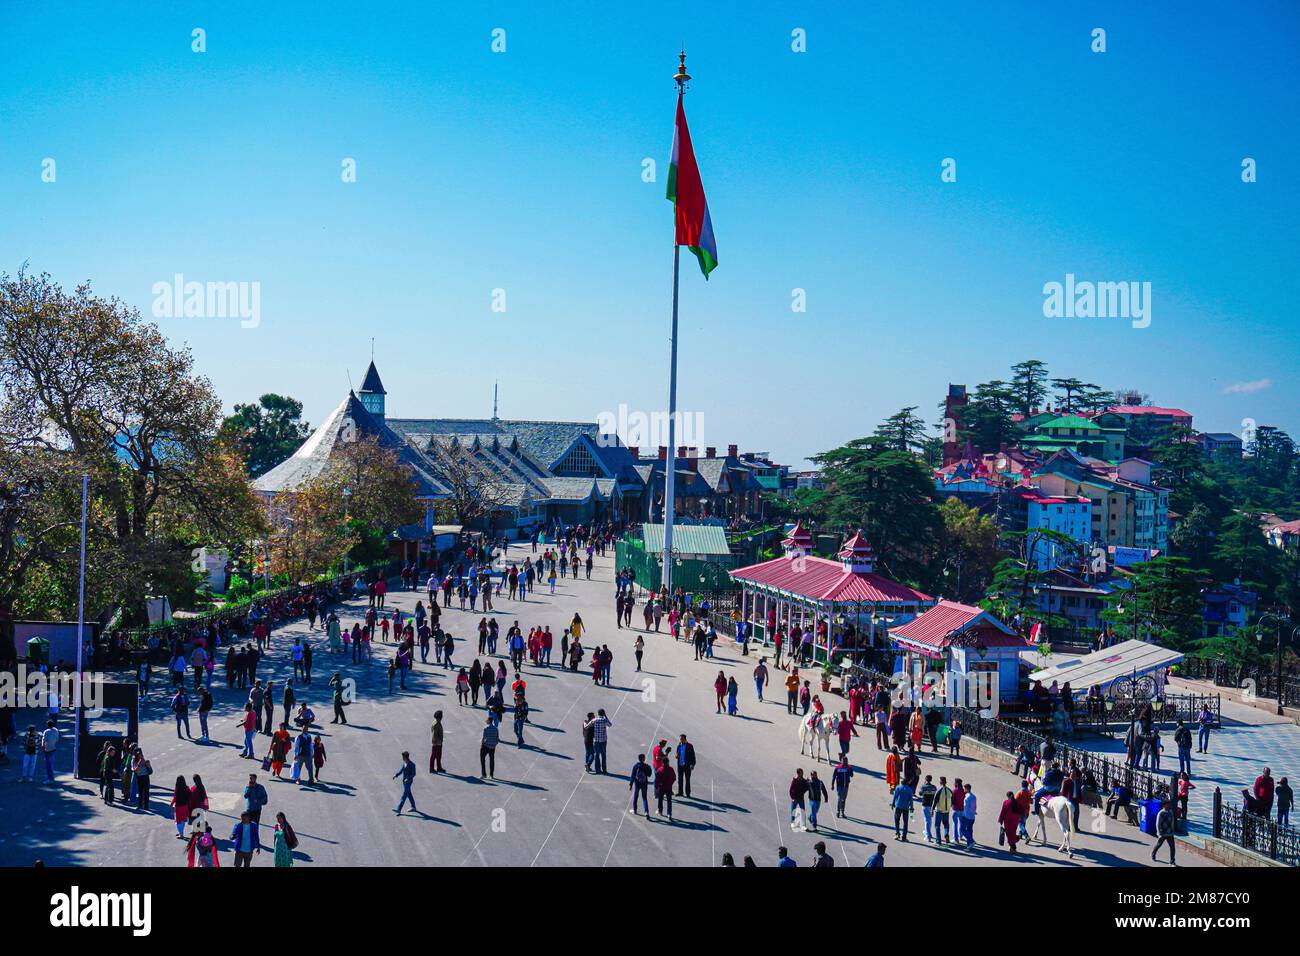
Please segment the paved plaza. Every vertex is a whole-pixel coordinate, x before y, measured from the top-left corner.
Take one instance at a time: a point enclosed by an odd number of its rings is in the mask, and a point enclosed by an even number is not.
[[[1300,768],[1300,727],[1292,720],[1224,697],[1221,702],[1221,727],[1211,732],[1208,754],[1197,754],[1193,748],[1192,781],[1196,788],[1189,806],[1190,832],[1209,835],[1212,830],[1212,795],[1216,786],[1222,789],[1224,804],[1240,808],[1243,802],[1241,790],[1251,788],[1265,765],[1270,767],[1274,778],[1295,777]],[[1178,760],[1172,725],[1165,724],[1161,732],[1164,753],[1160,772],[1166,775],[1178,771]],[[1104,753],[1124,755],[1122,726],[1113,737],[1091,737],[1083,744],[1089,749]]]
[[[50,865],[184,866],[184,856],[167,803],[176,774],[201,775],[211,795],[210,820],[223,842],[223,866],[232,861],[227,842],[247,775],[256,772],[271,796],[262,819],[284,810],[300,837],[296,865],[460,865],[710,866],[726,852],[773,866],[778,845],[786,845],[800,866],[812,863],[814,842],[824,838],[838,865],[863,866],[878,840],[888,844],[887,865],[1127,866],[1148,864],[1152,840],[1128,825],[1093,819],[1085,808],[1073,858],[1036,844],[1014,857],[997,847],[996,815],[1014,776],[968,756],[924,755],[922,773],[971,781],[980,803],[975,852],[927,845],[918,807],[911,843],[896,843],[874,730],[861,727],[850,752],[855,771],[846,820],[834,820],[834,800],[823,806],[820,833],[791,832],[786,791],[796,766],[818,771],[829,786],[830,766],[799,755],[797,720],[786,712],[781,672],[775,672],[770,702],[757,702],[751,675],[757,656],[743,657],[731,641],[719,638],[717,659],[695,663],[691,649],[667,635],[615,628],[611,560],[598,560],[591,581],[568,579],[552,597],[544,588],[523,604],[500,599],[496,613],[503,627],[548,624],[557,638],[577,610],[588,627],[583,647],[607,642],[614,653],[612,687],[596,687],[586,669],[578,673],[525,666],[531,714],[524,750],[516,747],[507,713],[494,782],[479,779],[478,748],[484,711],[457,705],[450,670],[418,663],[404,690],[388,694],[386,668],[395,646],[378,644],[371,664],[351,665],[323,650],[323,636],[304,621],[277,629],[259,676],[279,685],[292,674],[286,649],[295,636],[311,637],[317,646],[312,687],[298,687],[298,699],[312,703],[328,753],[322,784],[312,786],[271,779],[257,761],[239,758],[241,733],[236,724],[246,693],[227,688],[219,667],[209,745],[176,738],[163,679],[142,707],[141,745],[155,766],[152,813],[103,805],[92,781],[62,776],[56,785],[18,783],[15,763],[0,772],[0,865],[26,865],[39,856]],[[630,815],[627,776],[638,754],[685,732],[695,745],[698,762],[691,797],[676,801],[673,822]],[[609,776],[584,773],[581,723],[586,714],[602,706],[611,717]],[[335,668],[357,680],[357,701],[348,708],[348,726],[332,726],[328,680]],[[458,638],[457,663],[470,664],[480,615],[451,608],[441,621]],[[421,813],[395,816],[401,750],[409,750],[420,771],[413,788]],[[739,717],[716,716],[712,683],[719,670],[736,677],[741,689]],[[430,722],[437,708],[446,714],[445,775],[429,775]],[[411,610],[423,592],[389,593],[388,605]],[[631,645],[639,632],[646,638],[645,670],[637,674]],[[340,610],[345,626],[365,613],[364,599]],[[1183,853],[1179,865],[1206,865],[1203,859]],[[847,706],[840,697],[827,695],[828,709]],[[253,865],[271,866],[267,851]]]

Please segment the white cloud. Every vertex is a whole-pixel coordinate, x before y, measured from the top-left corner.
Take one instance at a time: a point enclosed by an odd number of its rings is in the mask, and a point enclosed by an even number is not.
[[[1270,377],[1257,380],[1235,383],[1228,386],[1223,389],[1223,394],[1251,394],[1262,391],[1271,387],[1274,382]]]

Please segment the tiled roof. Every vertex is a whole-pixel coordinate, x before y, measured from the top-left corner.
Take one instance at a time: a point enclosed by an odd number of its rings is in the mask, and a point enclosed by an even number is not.
[[[758,584],[819,601],[929,604],[934,600],[930,596],[874,573],[847,571],[841,562],[813,556],[798,558],[786,556],[774,559],[730,572],[737,581]]]
[[[434,476],[431,462],[385,424],[367,411],[355,394],[350,394],[326,419],[292,456],[255,480],[253,484],[254,491],[270,494],[290,491],[324,471],[337,447],[351,436],[376,438],[380,446],[396,452],[400,461],[410,470],[417,487],[417,494],[422,497],[445,497],[450,490]]]
[[[600,432],[596,423],[566,422],[549,422],[497,419],[413,419],[389,418],[388,425],[399,433],[481,435],[495,434],[515,436],[528,451],[548,468],[553,467],[578,436],[584,434],[595,436]]]
[[[595,478],[567,478],[547,477],[542,482],[548,493],[548,499],[555,501],[583,501],[590,497],[595,486]]]

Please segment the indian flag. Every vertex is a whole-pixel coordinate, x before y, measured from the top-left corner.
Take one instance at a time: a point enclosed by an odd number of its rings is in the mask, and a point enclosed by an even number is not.
[[[717,265],[717,248],[706,200],[687,125],[681,94],[679,92],[666,197],[675,204],[676,245],[688,247],[697,258],[705,278]]]

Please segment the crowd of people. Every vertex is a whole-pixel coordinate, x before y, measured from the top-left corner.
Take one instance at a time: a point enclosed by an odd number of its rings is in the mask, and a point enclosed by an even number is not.
[[[495,780],[499,747],[507,735],[520,750],[530,748],[529,668],[588,673],[596,686],[610,687],[614,651],[593,640],[580,612],[555,636],[550,625],[507,622],[495,603],[504,599],[523,612],[534,589],[587,572],[612,543],[612,529],[587,530],[578,526],[551,543],[535,539],[521,561],[509,561],[508,548],[471,547],[426,577],[409,564],[399,572],[403,589],[425,591],[411,612],[390,603],[384,578],[346,582],[254,604],[241,625],[229,616],[174,633],[145,656],[137,672],[142,694],[149,694],[152,660],[166,660],[177,739],[211,742],[214,680],[224,666],[225,698],[240,700],[234,724],[242,740],[239,758],[261,763],[262,780],[320,786],[328,757],[315,712],[305,698],[323,653],[334,724],[347,725],[356,665],[370,665],[375,648],[385,646],[389,693],[405,688],[417,665],[446,671],[458,707],[482,711],[474,742],[480,779]],[[980,801],[968,779],[924,771],[924,752],[961,757],[961,722],[946,723],[942,707],[897,696],[887,680],[850,677],[844,688],[844,709],[829,708],[803,672],[815,634],[776,624],[751,673],[755,699],[761,705],[774,682],[784,686],[786,711],[795,723],[821,731],[838,753],[822,768],[796,768],[788,786],[790,829],[818,833],[825,827],[823,808],[834,797],[834,819],[868,815],[848,799],[856,773],[849,754],[856,737],[874,738],[887,794],[883,811],[900,843],[925,835],[926,843],[978,853],[975,826]],[[1021,749],[1013,772],[1019,783],[997,801],[997,843],[1015,854],[1046,801],[1064,797],[1075,828],[1081,802],[1099,789],[1089,770],[1070,758],[1063,767],[1050,736],[1038,750]],[[240,818],[228,837],[218,838],[210,823],[206,790],[199,775],[178,778],[170,796],[173,818],[188,866],[216,866],[228,847],[237,866],[246,866],[263,850],[261,819],[269,794],[254,772],[243,790]],[[643,625],[631,646],[640,672],[650,636],[662,632],[693,647],[695,661],[713,661],[719,636],[709,603],[680,589],[640,591],[631,568],[615,569],[615,629],[630,628],[637,608]],[[695,743],[682,733],[664,737],[636,756],[628,773],[629,813],[674,822],[674,799],[689,798],[697,760]],[[149,812],[151,763],[135,740],[105,742],[98,756],[99,790],[103,802]],[[1180,720],[1172,736],[1179,752],[1181,782],[1157,821],[1156,852],[1167,844],[1173,861],[1176,821],[1187,813],[1193,731]],[[610,776],[613,718],[599,707],[580,721],[585,772]],[[1275,784],[1267,767],[1253,787],[1243,792],[1245,810],[1287,822],[1293,797],[1285,777]],[[1130,766],[1159,765],[1159,725],[1148,711],[1135,718],[1127,748]],[[472,762],[472,749],[446,753],[445,712],[438,709],[430,727],[429,774],[446,774],[446,764]],[[41,753],[48,772],[59,734],[53,720],[43,733],[30,728],[25,738],[23,780],[33,780]],[[394,814],[417,813],[419,767],[408,749],[393,777],[401,783]],[[715,714],[740,717],[744,695],[735,675],[720,670],[713,682]],[[292,866],[298,836],[280,812],[269,842],[277,866]],[[308,632],[272,649],[273,628],[305,618]],[[343,625],[337,604],[349,596],[366,602],[351,627]],[[277,680],[258,675],[268,657],[292,674]],[[1130,802],[1121,785],[1111,793],[1105,810],[1116,813]],[[743,657],[750,653],[751,633],[741,627],[731,636]],[[1209,748],[1208,726],[1198,720],[1199,753]],[[812,866],[835,865],[818,842]],[[450,633],[453,609],[463,615],[459,640]],[[465,664],[456,655],[465,639],[476,649]],[[867,866],[883,866],[886,847],[880,843]],[[782,846],[777,865],[796,865]]]

